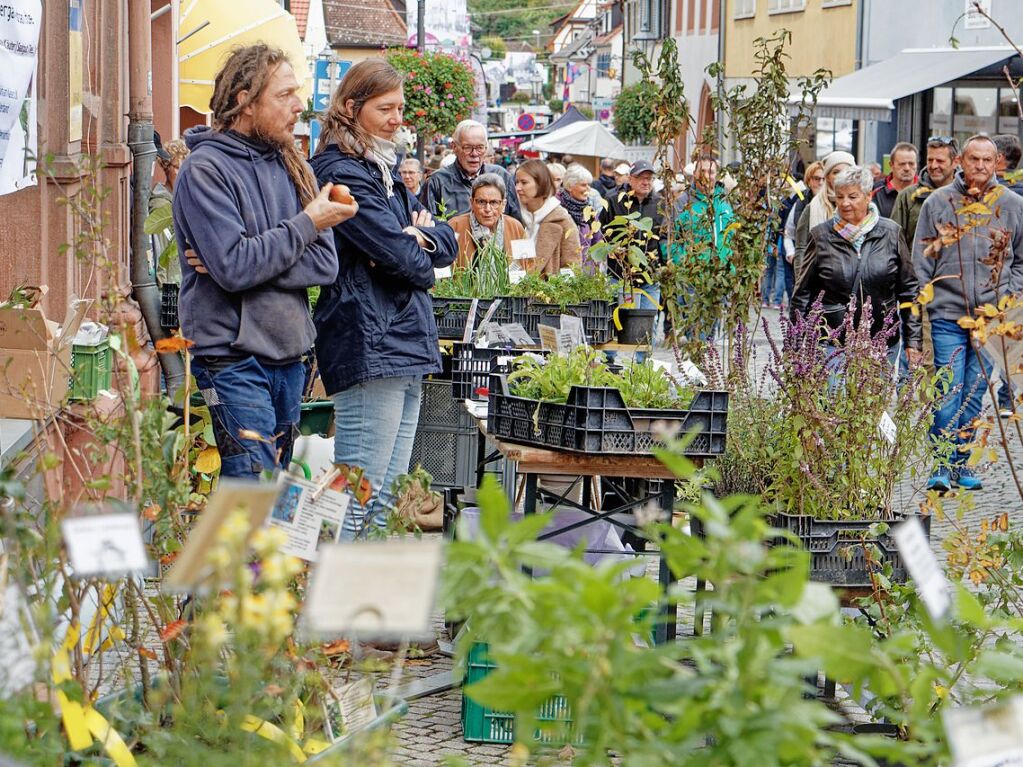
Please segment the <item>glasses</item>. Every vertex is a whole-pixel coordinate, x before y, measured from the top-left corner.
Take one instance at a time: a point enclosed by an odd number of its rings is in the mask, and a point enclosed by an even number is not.
[[[505,203],[504,199],[498,200],[491,200],[473,199],[473,204],[483,208],[498,208],[504,205]]]
[[[472,146],[460,145],[460,147],[466,154],[471,155],[484,155],[488,148],[486,145],[476,145]]]
[[[950,147],[958,151],[958,145],[957,141],[954,137],[942,136],[932,136],[927,141],[927,146],[932,146],[939,147],[943,146]]]

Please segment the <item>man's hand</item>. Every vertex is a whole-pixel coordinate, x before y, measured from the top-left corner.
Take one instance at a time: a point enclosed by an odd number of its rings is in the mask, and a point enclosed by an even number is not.
[[[910,370],[918,368],[921,365],[923,356],[922,352],[919,350],[908,348],[905,350]]]
[[[192,249],[187,249],[185,252],[187,262],[198,274],[208,274],[208,270],[204,266],[199,258]]]
[[[430,228],[435,226],[432,215],[425,209],[421,209],[412,213],[411,226],[414,227]]]
[[[304,212],[308,214],[317,230],[324,230],[332,227],[355,216],[358,210],[358,203],[354,201],[350,204],[344,204],[332,202],[329,196],[334,184],[328,183],[321,189],[319,194],[305,207]],[[349,190],[344,185],[339,185],[347,194]]]

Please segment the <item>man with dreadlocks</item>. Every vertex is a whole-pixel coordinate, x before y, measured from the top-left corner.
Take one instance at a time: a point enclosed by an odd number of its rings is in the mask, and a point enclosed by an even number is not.
[[[178,307],[183,335],[194,342],[192,371],[211,413],[224,476],[256,478],[265,470],[288,465],[305,379],[303,355],[312,347],[316,333],[310,317],[307,288],[333,283],[338,264],[330,228],[356,214],[357,205],[331,202],[329,183],[320,191],[311,170],[293,144],[293,127],[304,106],[298,95],[299,83],[284,53],[263,43],[234,50],[218,74],[210,104],[214,126],[187,130],[185,139],[191,153],[180,170],[173,207],[175,229],[183,272]]]

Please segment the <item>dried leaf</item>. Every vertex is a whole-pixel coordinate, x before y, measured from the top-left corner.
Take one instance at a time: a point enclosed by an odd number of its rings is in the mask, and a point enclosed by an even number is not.
[[[204,474],[211,474],[219,470],[221,466],[221,458],[217,447],[207,447],[201,451],[195,459],[194,466],[197,472]]]
[[[323,654],[328,657],[350,653],[351,648],[349,640],[337,640],[323,645]]]
[[[917,303],[922,306],[925,306],[934,300],[934,284],[932,282],[925,285],[920,291],[917,298]]]
[[[180,352],[194,345],[192,341],[179,336],[174,336],[167,338],[155,341],[155,348],[158,353],[175,353]]]
[[[957,209],[956,213],[960,215],[991,215],[991,209],[981,202],[975,202]]]
[[[160,505],[155,503],[147,506],[143,511],[142,516],[149,521],[154,521],[158,518],[162,511]]]
[[[185,620],[176,620],[166,625],[159,633],[160,641],[167,642],[171,641],[180,636],[189,623]]]
[[[152,660],[157,660],[158,656],[155,652],[145,647],[139,647],[137,650],[139,655],[147,659]]]

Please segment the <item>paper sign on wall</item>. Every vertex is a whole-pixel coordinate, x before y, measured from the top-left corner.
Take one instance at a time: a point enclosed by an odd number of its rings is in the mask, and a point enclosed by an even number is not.
[[[310,562],[318,561],[318,548],[325,543],[335,543],[339,539],[342,525],[351,497],[331,489],[320,489],[316,483],[286,475],[281,484],[280,493],[270,513],[269,524],[285,531],[289,538],[282,548],[283,552]]]
[[[36,80],[39,38],[42,19],[42,6],[40,0],[7,0],[0,8],[0,70],[4,74],[0,86],[0,196],[34,184],[35,158],[37,151]]]

